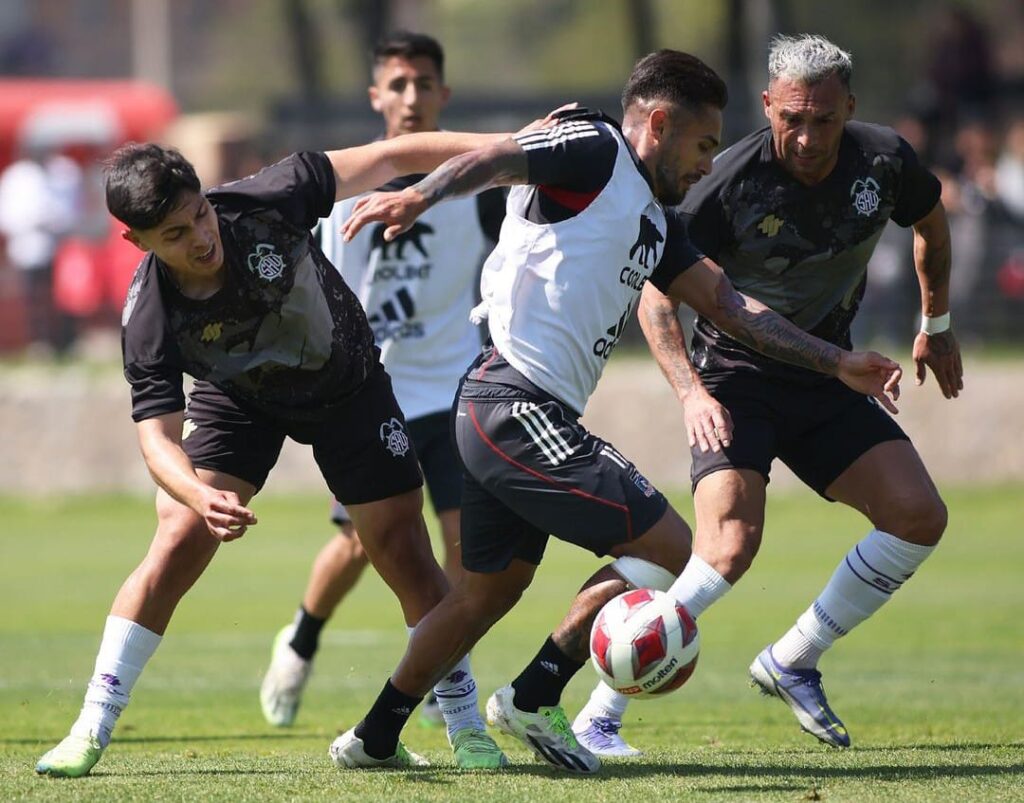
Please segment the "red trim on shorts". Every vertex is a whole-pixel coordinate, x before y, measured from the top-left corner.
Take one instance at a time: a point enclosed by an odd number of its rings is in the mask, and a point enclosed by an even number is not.
[[[581,212],[587,208],[600,193],[600,189],[596,191],[588,192],[573,191],[550,185],[538,185],[538,190],[555,202],[577,213]]]
[[[500,355],[496,348],[492,346],[492,354],[490,358],[488,358],[486,362],[480,366],[478,376],[481,380],[492,362]]]
[[[467,405],[470,417],[478,435],[489,448],[504,460],[522,471],[558,488],[562,491],[623,511],[626,521],[627,541],[634,540],[628,507],[587,493],[579,489],[567,485],[557,480],[520,463],[504,452],[486,436],[477,420],[474,403],[470,401]]]

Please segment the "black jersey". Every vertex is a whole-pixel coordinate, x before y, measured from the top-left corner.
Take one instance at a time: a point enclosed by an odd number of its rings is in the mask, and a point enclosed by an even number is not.
[[[695,186],[681,205],[693,243],[722,267],[736,288],[768,306],[808,332],[844,348],[851,348],[850,325],[864,293],[867,263],[888,219],[906,228],[927,215],[939,199],[940,184],[933,174],[920,165],[912,147],[888,127],[849,121],[842,137],[838,161],[830,175],[815,186],[805,186],[789,175],[774,159],[770,127],[754,132],[723,152],[715,161],[713,173]],[[815,382],[821,375],[760,355],[721,332],[706,319],[698,318],[693,336],[693,362],[701,372],[739,368]]]
[[[314,242],[309,230],[333,209],[336,189],[333,168],[324,153],[299,153],[248,177],[210,190],[206,194],[218,218],[224,253],[225,281],[210,299],[193,300],[180,293],[167,267],[151,252],[142,259],[129,290],[122,319],[122,341],[125,375],[132,387],[133,419],[137,421],[184,409],[182,374],[209,381],[240,404],[277,418],[312,421],[326,418],[336,404],[351,396],[378,364],[377,353],[365,315],[357,299]]]

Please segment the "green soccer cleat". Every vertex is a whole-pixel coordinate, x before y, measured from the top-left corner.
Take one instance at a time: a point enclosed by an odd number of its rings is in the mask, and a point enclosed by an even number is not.
[[[497,690],[488,701],[486,708],[488,722],[503,732],[518,739],[531,749],[539,759],[560,770],[582,774],[596,773],[601,767],[600,759],[578,743],[561,706],[541,706],[536,713],[525,712],[516,708],[514,704],[514,689],[509,685]]]
[[[460,769],[473,770],[488,770],[499,769],[509,766],[509,761],[493,739],[484,730],[469,727],[461,729],[454,734],[450,740],[454,755],[456,764]]]
[[[43,755],[36,765],[35,770],[37,774],[63,778],[75,778],[87,775],[99,760],[105,749],[94,735],[80,736],[72,734],[66,737],[55,747]]]

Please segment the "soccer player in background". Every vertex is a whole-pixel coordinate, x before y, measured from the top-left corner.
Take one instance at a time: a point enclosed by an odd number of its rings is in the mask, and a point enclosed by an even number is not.
[[[543,761],[568,772],[595,773],[601,761],[576,741],[559,703],[563,688],[587,660],[589,628],[601,605],[630,586],[669,589],[690,555],[690,530],[665,499],[614,446],[589,433],[577,421],[645,284],[649,281],[751,347],[838,377],[882,400],[900,375],[898,365],[876,354],[854,354],[814,337],[734,289],[718,267],[691,248],[679,219],[666,210],[708,172],[720,135],[726,86],[714,72],[694,56],[663,49],[638,62],[623,92],[623,127],[603,115],[580,110],[562,115],[561,124],[450,160],[412,188],[361,200],[345,230],[349,236],[369,222],[387,222],[386,239],[409,227],[421,212],[445,198],[497,184],[513,184],[499,243],[486,262],[481,284],[492,342],[463,378],[453,425],[464,472],[462,539],[463,576],[447,597],[418,623],[405,656],[364,719],[333,742],[330,752],[339,768],[371,766],[395,752],[404,722],[435,682],[515,604],[532,580],[550,534],[614,560],[587,581],[567,615],[521,674],[487,701],[488,721],[524,742]]]
[[[425,132],[340,151],[299,153],[242,180],[203,192],[193,168],[178,152],[153,144],[130,144],[118,150],[108,163],[106,194],[109,211],[127,227],[124,236],[146,253],[130,286],[122,318],[124,366],[144,460],[157,485],[157,530],[148,554],[123,584],[113,603],[81,711],[68,736],[38,761],[37,773],[69,777],[85,775],[100,758],[141,671],[158,646],[178,602],[202,573],[222,542],[236,540],[258,521],[247,505],[275,464],[285,436],[310,445],[329,489],[346,507],[373,565],[397,595],[410,627],[444,596],[449,584],[433,556],[422,517],[422,475],[360,301],[315,244],[310,231],[343,198],[373,189],[398,176],[429,170],[449,157],[509,136]],[[476,717],[472,753],[456,749],[456,763],[480,767],[485,743],[490,742],[489,765],[498,767],[506,760]],[[182,383],[185,372],[197,380],[186,404]],[[409,764],[409,754],[397,748],[390,763]]]
[[[835,380],[754,351],[699,311],[689,360],[675,301],[648,284],[641,301],[640,321],[656,359],[682,403],[690,445],[697,526],[693,555],[675,589],[678,598],[696,618],[731,589],[749,568],[762,539],[766,485],[776,456],[821,497],[850,506],[867,516],[872,528],[848,553],[822,591],[791,629],[757,655],[749,670],[756,686],[788,703],[802,728],[830,746],[848,747],[850,735],[827,701],[817,666],[822,653],[887,602],[933,551],[946,527],[947,511],[921,459],[902,429],[876,404]],[[851,56],[821,36],[776,37],[769,54],[769,83],[762,100],[769,125],[737,142],[717,158],[713,175],[689,194],[681,206],[694,244],[716,262],[740,291],[771,306],[801,328],[843,348],[850,348],[850,325],[863,294],[868,260],[888,220],[913,229],[915,268],[921,288],[922,322],[912,350],[919,385],[930,368],[946,398],[954,398],[963,387],[961,358],[949,319],[950,236],[937,179],[920,164],[911,146],[890,128],[852,121]],[[592,751],[605,755],[636,755],[619,734],[627,699],[601,683],[573,724],[577,735]]]
[[[339,229],[352,211],[353,198],[338,203],[320,229],[321,248],[356,294],[364,308],[403,413],[439,523],[445,547],[445,572],[453,583],[461,569],[459,511],[462,486],[461,468],[450,437],[450,411],[458,380],[481,349],[481,329],[469,320],[470,309],[477,303],[480,263],[497,240],[504,214],[504,193],[496,188],[472,197],[453,199],[429,209],[411,230],[393,242],[383,240],[383,225],[367,228],[349,243],[343,242]],[[368,561],[355,527],[343,504],[334,500],[330,518],[340,529],[317,555],[295,622],[279,632],[259,697],[264,716],[271,725],[289,725],[294,721],[319,643],[320,630],[360,577]],[[369,88],[370,105],[383,117],[385,140],[413,132],[435,131],[451,90],[444,83],[444,53],[439,43],[427,35],[398,32],[379,42],[373,53],[374,84]],[[476,712],[466,709],[467,685],[474,681],[457,674],[439,683],[440,699],[432,691],[421,712],[428,722],[444,723],[442,708],[449,711],[449,737],[470,740],[473,731],[457,726]],[[423,178],[422,174],[403,177],[388,184],[385,189],[401,189]]]

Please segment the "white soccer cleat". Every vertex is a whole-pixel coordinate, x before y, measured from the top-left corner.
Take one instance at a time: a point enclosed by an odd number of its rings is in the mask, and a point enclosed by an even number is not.
[[[363,740],[355,735],[355,727],[333,740],[328,751],[332,762],[340,769],[366,769],[381,768],[404,769],[431,766],[426,758],[408,750],[403,743],[399,742],[395,754],[389,758],[381,759],[374,758],[366,753]]]
[[[63,778],[75,778],[87,775],[99,760],[105,749],[94,735],[82,736],[71,734],[63,739],[60,743],[42,756],[36,765],[35,770],[37,774]]]
[[[290,726],[295,720],[304,689],[312,670],[312,661],[303,659],[289,646],[295,630],[295,625],[289,625],[281,629],[275,638],[272,653],[271,663],[263,680],[260,691],[260,701],[263,714],[269,724],[277,727]]]
[[[584,709],[574,720],[572,729],[579,743],[595,755],[603,757],[632,758],[642,755],[642,751],[629,745],[622,737],[619,732],[622,727],[621,720],[603,716],[590,716]]]
[[[543,706],[535,713],[521,711],[514,706],[514,690],[511,685],[498,689],[487,702],[486,713],[488,722],[502,732],[517,738],[533,751],[538,758],[560,770],[582,774],[596,773],[600,768],[600,759],[578,743],[561,706]]]

